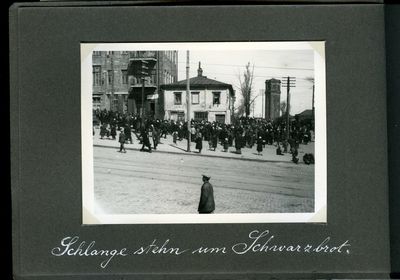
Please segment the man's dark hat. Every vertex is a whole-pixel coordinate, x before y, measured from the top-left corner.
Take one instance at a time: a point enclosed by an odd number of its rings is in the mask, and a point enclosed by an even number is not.
[[[208,180],[210,179],[210,177],[203,174],[201,175]]]

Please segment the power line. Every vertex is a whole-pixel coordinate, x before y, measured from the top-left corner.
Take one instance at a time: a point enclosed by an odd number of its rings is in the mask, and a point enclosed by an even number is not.
[[[207,72],[206,74],[215,75],[232,76],[236,77],[236,75],[232,74],[223,73],[211,72]],[[255,75],[252,77],[257,78],[274,78],[278,79],[277,76],[261,75]],[[300,80],[309,82],[308,77],[298,77],[296,76],[297,79]],[[210,75],[206,75],[208,76]]]
[[[314,69],[310,68],[306,68],[290,67],[286,67],[268,66],[254,66],[254,68],[259,68],[276,69],[293,70],[311,71],[314,71]],[[208,65],[220,66],[231,67],[247,67],[243,65],[225,64],[215,64],[209,63],[211,64],[205,64]],[[183,62],[179,62],[178,60],[178,64],[181,63],[185,63]]]

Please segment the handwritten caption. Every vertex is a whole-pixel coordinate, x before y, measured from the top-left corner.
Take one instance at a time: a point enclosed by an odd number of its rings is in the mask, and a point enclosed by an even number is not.
[[[173,246],[170,239],[166,239],[162,241],[155,239],[145,245],[134,248],[125,247],[108,249],[100,248],[95,241],[88,242],[81,240],[79,236],[65,237],[61,239],[60,244],[51,249],[51,254],[56,257],[100,257],[100,267],[104,269],[115,259],[131,256],[150,255],[148,254],[159,255],[174,255],[178,256],[191,254],[192,255],[213,255],[234,254],[238,255],[253,254],[267,254],[280,253],[303,254],[350,254],[350,244],[348,239],[342,242],[336,242],[329,236],[316,243],[308,244],[309,243],[299,244],[287,244],[280,242],[278,236],[271,234],[269,230],[259,231],[261,230],[253,230],[240,242],[224,246],[220,246],[212,247],[202,246],[195,248],[183,248]]]

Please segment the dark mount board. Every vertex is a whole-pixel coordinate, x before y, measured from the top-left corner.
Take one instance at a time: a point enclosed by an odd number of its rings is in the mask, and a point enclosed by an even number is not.
[[[249,279],[388,278],[390,271],[390,264],[387,160],[386,99],[384,9],[382,4],[291,5],[207,6],[142,6],[113,6],[101,5],[84,7],[58,3],[37,3],[33,4],[17,4],[10,9],[11,93],[11,164],[14,279]],[[80,42],[156,42],[311,41],[326,40],[327,151],[328,155],[328,224],[214,224],[118,225],[82,226],[81,188],[80,49]],[[183,258],[171,256],[150,255],[116,259],[105,270],[99,267],[99,258],[55,257],[51,255],[52,248],[58,246],[62,237],[78,235],[84,241],[96,240],[96,244],[107,248],[136,247],[150,243],[154,239],[163,240],[170,239],[175,246],[213,246],[243,242],[249,233],[257,229],[270,231],[284,243],[307,242],[315,243],[329,237],[335,240],[349,240],[352,252],[347,255],[233,254],[206,256],[190,255]]]
[[[388,143],[389,147],[388,151],[389,159],[389,180],[390,190],[389,194],[390,216],[391,250],[391,265],[392,277],[396,279],[400,278],[400,220],[397,214],[400,212],[399,193],[400,178],[398,173],[399,167],[399,163],[398,156],[400,151],[398,145],[400,133],[399,132],[400,116],[398,106],[400,104],[399,95],[400,83],[399,85],[400,65],[400,56],[398,51],[400,44],[399,38],[400,30],[400,6],[396,5],[385,5],[386,48],[387,74],[387,101],[388,106],[387,110],[388,126]]]

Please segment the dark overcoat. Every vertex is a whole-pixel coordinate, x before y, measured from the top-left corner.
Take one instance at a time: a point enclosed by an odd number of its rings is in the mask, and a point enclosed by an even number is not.
[[[202,148],[202,137],[201,133],[198,133],[196,136],[196,147],[194,148],[201,150]]]
[[[201,188],[201,193],[200,200],[198,208],[198,212],[201,213],[212,213],[215,209],[215,203],[214,198],[213,189],[212,185],[208,182],[204,182],[204,183]]]
[[[119,135],[119,143],[123,144],[124,142],[125,144],[126,138],[126,137],[124,133],[125,132],[121,132]]]

